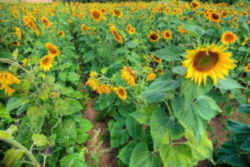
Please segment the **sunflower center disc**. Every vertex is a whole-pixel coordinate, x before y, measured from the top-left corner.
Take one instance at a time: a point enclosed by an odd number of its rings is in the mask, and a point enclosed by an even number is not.
[[[195,55],[194,66],[197,70],[202,71],[207,71],[213,68],[217,63],[219,58],[218,53],[210,51],[206,52],[205,51],[201,51],[199,52]]]

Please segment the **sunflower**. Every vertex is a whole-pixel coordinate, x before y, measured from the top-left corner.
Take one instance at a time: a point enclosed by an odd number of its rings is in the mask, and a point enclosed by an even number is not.
[[[89,28],[84,24],[81,25],[82,34],[86,34],[85,33]]]
[[[49,71],[52,67],[54,65],[52,65],[54,58],[54,56],[49,54],[50,55],[47,55],[40,59],[40,68],[44,71]]]
[[[114,25],[110,24],[110,26],[109,24],[110,30],[114,38],[118,43],[122,44],[123,43],[123,39],[121,35],[118,33],[117,29]]]
[[[195,10],[200,8],[201,5],[200,4],[197,0],[193,0],[195,1],[192,1],[190,5],[192,9],[196,9]]]
[[[122,87],[117,87],[119,88],[114,88],[114,91],[120,99],[125,100],[127,99],[127,94],[126,90]]]
[[[226,45],[233,43],[235,43],[236,42],[238,37],[237,36],[237,35],[232,32],[228,31],[227,31],[223,33],[221,38],[221,42]]]
[[[45,45],[45,46],[48,50],[49,54],[54,55],[52,56],[57,56],[61,53],[60,52],[57,48],[56,46],[51,43],[47,42]]]
[[[159,64],[162,62],[162,59],[155,56],[156,55],[151,55],[153,61]]]
[[[244,68],[246,72],[250,72],[250,64],[248,64],[248,65],[244,67]]]
[[[172,34],[171,30],[167,29],[169,30],[165,30],[162,34],[163,38],[169,40],[173,39],[172,38]]]
[[[243,43],[242,41],[241,45],[244,46],[247,44],[248,39],[249,38],[245,37]]]
[[[44,16],[41,18],[41,20],[44,24],[46,28],[49,28],[51,25],[50,21]]]
[[[193,50],[188,50],[186,54],[186,59],[183,63],[183,66],[187,68],[186,78],[191,78],[195,83],[199,85],[203,82],[205,86],[206,84],[208,75],[213,81],[214,85],[218,84],[217,83],[218,78],[223,79],[224,79],[224,75],[228,75],[229,71],[233,69],[237,66],[233,63],[236,62],[231,58],[232,54],[231,53],[226,51],[226,50],[227,49],[222,46],[218,46],[214,44],[203,47],[199,47]]]
[[[221,15],[220,15],[216,12],[213,11],[209,13],[209,20],[212,22],[216,22],[217,23],[221,22]]]
[[[60,31],[57,33],[59,35],[57,36],[64,37],[65,35],[64,31]]]
[[[147,35],[148,39],[152,42],[156,42],[159,41],[160,37],[158,33],[152,31]]]
[[[16,35],[18,40],[21,40],[22,36],[22,33],[20,28],[16,27]]]
[[[136,75],[135,74],[130,67],[124,66],[122,70],[121,71],[121,78],[129,84],[129,85],[134,87],[135,85],[136,87],[136,81],[135,83],[136,77]]]
[[[156,78],[156,74],[154,72],[150,72],[146,77],[146,78],[147,81],[151,81],[155,79]]]
[[[118,17],[119,18],[123,16],[123,15],[122,11],[118,9],[114,9],[113,11],[113,15]]]
[[[96,22],[99,22],[102,18],[102,12],[97,9],[91,9],[90,13],[91,11],[91,14],[90,15],[92,19]]]
[[[127,29],[128,34],[132,35],[136,33],[136,30],[135,29],[132,25],[128,24],[126,29]]]
[[[14,89],[10,87],[10,85],[15,84],[20,84],[21,81],[14,75],[12,73],[6,72],[0,72],[0,83],[1,85],[0,90],[4,90],[5,94],[9,96],[11,96],[15,91]]]

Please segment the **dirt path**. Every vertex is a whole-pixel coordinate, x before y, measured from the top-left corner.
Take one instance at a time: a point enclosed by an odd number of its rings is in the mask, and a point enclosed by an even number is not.
[[[100,157],[100,164],[99,162],[100,167],[115,167],[117,166],[116,161],[114,150],[111,150],[109,146],[109,143],[103,143],[102,138],[102,137],[106,132],[107,134],[107,126],[105,123],[97,122],[96,120],[97,116],[97,112],[93,109],[93,101],[88,101],[87,104],[86,109],[87,110],[83,111],[84,118],[85,118],[91,121],[94,126],[94,127],[89,133],[90,136],[88,142],[87,140],[86,146],[88,150],[88,154],[86,155],[86,159],[89,164],[93,165],[94,162],[90,155],[94,153],[99,159]]]

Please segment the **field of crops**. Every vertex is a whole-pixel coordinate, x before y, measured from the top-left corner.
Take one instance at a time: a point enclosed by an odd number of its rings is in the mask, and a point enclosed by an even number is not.
[[[217,166],[247,167],[250,163],[250,82],[249,16],[250,2],[240,1],[231,6],[225,3],[202,3],[198,1],[186,2],[172,0],[164,2],[79,3],[62,3],[58,2],[37,4],[21,3],[0,3],[0,166],[14,167],[170,167]]]

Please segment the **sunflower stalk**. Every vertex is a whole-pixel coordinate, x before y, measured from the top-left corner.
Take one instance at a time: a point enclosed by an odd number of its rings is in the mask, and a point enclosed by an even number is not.
[[[40,167],[40,164],[39,163],[34,156],[31,151],[30,151],[25,147],[17,141],[11,138],[2,136],[0,134],[0,141],[2,141],[8,143],[13,146],[23,151],[26,156],[28,157],[31,162],[31,164],[35,167]]]

